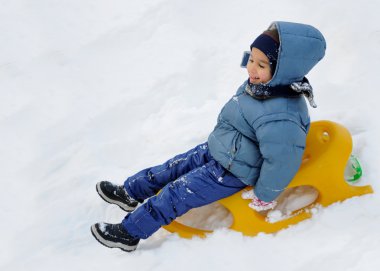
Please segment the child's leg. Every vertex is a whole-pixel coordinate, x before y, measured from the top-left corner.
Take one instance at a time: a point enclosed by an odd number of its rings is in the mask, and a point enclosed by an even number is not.
[[[212,158],[209,152],[207,143],[199,145],[185,153],[178,155],[161,165],[145,169],[130,177],[125,181],[124,186],[130,196],[141,202],[150,197],[153,196],[168,183],[175,180],[179,177],[209,162]]]
[[[226,197],[232,195],[247,186],[226,170],[214,160],[212,160],[205,165],[190,172],[164,187],[161,193],[151,198],[132,213],[126,216],[122,223],[128,233],[137,238],[147,238],[164,225],[168,224],[177,217],[185,213],[190,209],[202,206]]]

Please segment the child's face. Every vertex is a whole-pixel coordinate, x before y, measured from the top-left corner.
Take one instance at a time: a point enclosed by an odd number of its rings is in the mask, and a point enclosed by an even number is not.
[[[269,60],[267,56],[260,50],[254,47],[253,47],[251,51],[251,54],[249,60],[247,64],[247,69],[249,76],[249,81],[253,84],[266,83],[270,81],[272,77]]]

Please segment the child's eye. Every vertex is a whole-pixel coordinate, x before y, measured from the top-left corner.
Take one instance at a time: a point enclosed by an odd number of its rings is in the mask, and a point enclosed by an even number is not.
[[[253,63],[253,59],[251,58],[249,58],[249,62]]]
[[[259,64],[260,69],[261,68],[265,68],[263,65]]]

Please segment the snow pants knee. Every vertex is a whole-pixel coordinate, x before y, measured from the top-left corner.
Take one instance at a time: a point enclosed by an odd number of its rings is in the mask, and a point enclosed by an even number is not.
[[[190,151],[179,155],[161,165],[146,169],[129,178],[125,181],[124,186],[130,195],[141,202],[146,199],[149,198],[145,203],[140,206],[132,213],[128,214],[122,222],[123,226],[132,236],[144,239],[149,237],[163,225],[169,224],[177,217],[182,215],[191,209],[205,205],[229,196],[243,189],[246,185],[216,162],[209,153],[207,143],[199,145]],[[156,193],[161,190],[159,194]]]

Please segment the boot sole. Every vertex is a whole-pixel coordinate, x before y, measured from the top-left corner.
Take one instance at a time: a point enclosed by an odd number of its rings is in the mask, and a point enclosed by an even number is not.
[[[131,212],[135,210],[136,208],[137,207],[132,207],[119,201],[114,200],[110,198],[103,193],[101,188],[100,185],[100,181],[96,186],[96,190],[99,195],[102,199],[108,203],[117,205],[118,206],[123,210],[127,212]]]
[[[95,239],[101,244],[109,248],[118,248],[124,251],[129,252],[136,250],[137,246],[138,245],[135,245],[131,246],[116,242],[109,241],[105,239],[99,234],[95,225],[92,225],[91,228],[91,232]]]

